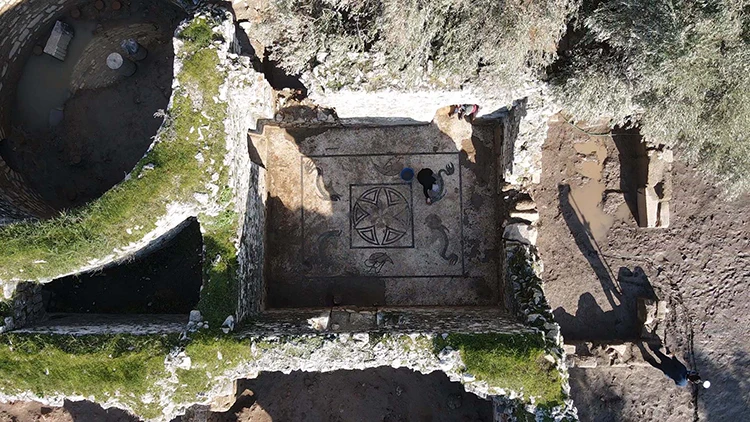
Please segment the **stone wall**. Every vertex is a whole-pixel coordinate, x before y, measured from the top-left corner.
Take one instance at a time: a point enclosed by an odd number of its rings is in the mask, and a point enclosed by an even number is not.
[[[1,157],[0,159],[0,225],[4,225],[17,221],[27,219],[48,217],[52,215],[54,211],[45,202],[34,190],[29,187],[22,176],[8,167]],[[0,142],[3,142],[1,137]]]
[[[233,190],[235,201],[235,210],[239,222],[236,243],[240,265],[239,283],[241,288],[237,317],[241,317],[258,312],[262,309],[264,288],[262,282],[264,210],[263,198],[265,193],[264,170],[251,162],[248,151],[247,134],[249,129],[254,129],[259,118],[269,119],[273,117],[274,103],[273,92],[261,73],[253,71],[250,57],[238,56],[238,42],[217,44],[216,49],[222,67],[228,70],[227,81],[220,89],[218,101],[227,101],[229,110],[223,121],[226,133],[226,151],[223,164],[230,167],[228,183]],[[200,215],[214,216],[226,210],[226,206],[218,203],[220,187],[213,183],[218,180],[218,174],[206,181],[206,195],[191,201],[173,201],[167,204],[164,215],[154,215],[155,227],[137,241],[114,249],[106,255],[93,257],[70,271],[35,281],[45,283],[57,278],[103,267],[145,253],[161,244],[163,239],[187,221]],[[234,40],[234,23],[228,11],[216,8],[209,12],[221,14],[225,19],[217,29],[225,40]],[[0,280],[5,298],[9,299],[13,296],[18,280]],[[174,68],[177,73],[182,67],[180,55],[176,54]],[[175,37],[174,46],[176,53],[180,52],[182,41]],[[156,137],[156,143],[165,134],[163,125]],[[179,83],[175,78],[174,83],[176,89]],[[126,177],[138,177],[137,173]],[[171,97],[170,106],[174,103]],[[187,21],[181,27],[187,26]],[[148,171],[146,165],[143,171]]]
[[[252,57],[243,55],[236,37],[233,21],[229,20],[224,23],[224,32],[232,36],[226,39],[232,39],[231,51],[228,56],[230,68],[226,83],[228,107],[228,114],[225,123],[229,153],[226,158],[231,161],[230,185],[235,193],[236,210],[241,219],[238,236],[239,288],[236,320],[241,321],[262,311],[265,306],[264,253],[266,222],[266,172],[256,157],[258,151],[250,151],[249,131],[256,131],[263,120],[273,118],[276,101],[274,91],[261,73],[254,71],[251,63]]]
[[[188,319],[188,315],[174,314],[55,314],[53,318],[43,320],[25,328],[15,329],[13,333],[42,334],[50,334],[70,336],[126,334],[143,336],[148,335],[174,334],[184,332]]]
[[[15,103],[16,86],[25,62],[37,40],[45,31],[49,31],[55,20],[73,8],[90,2],[90,0],[0,0],[0,142],[9,136],[12,110]],[[0,225],[35,217],[46,219],[55,213],[34,190],[30,188],[20,175],[8,167],[0,157]],[[184,7],[194,2],[184,0],[162,0]]]
[[[569,397],[570,390],[565,352],[559,325],[555,322],[552,310],[544,295],[543,283],[540,277],[542,270],[541,261],[534,246],[511,240],[505,240],[505,247],[506,259],[504,263],[504,273],[506,280],[506,286],[512,290],[514,298],[516,315],[526,324],[545,335],[548,350],[554,359],[563,381],[563,390]],[[572,399],[567,398],[564,406],[549,410],[551,417],[558,421],[577,421],[578,417]],[[539,409],[536,416],[545,416],[546,410]]]
[[[10,311],[10,315],[5,317],[0,323],[0,333],[16,329],[36,322],[44,319],[46,315],[44,308],[43,302],[41,285],[33,283],[19,283],[16,288],[15,292],[12,299],[9,303]]]
[[[244,216],[238,256],[239,264],[239,291],[237,311],[237,320],[241,321],[250,316],[260,313],[265,307],[265,284],[264,277],[266,216],[265,201],[266,192],[265,183],[265,170],[260,165],[253,163],[247,164],[249,187],[245,203]]]
[[[0,142],[10,134],[10,118],[15,99],[15,87],[25,62],[24,58],[29,55],[38,37],[45,31],[49,30],[53,21],[68,9],[87,2],[84,0],[0,0],[0,64],[0,127]],[[4,161],[0,158],[0,224],[5,224],[22,219],[37,217],[44,218],[53,215],[53,211],[36,192],[31,189],[19,174],[10,169]]]
[[[446,308],[385,308],[366,310],[342,307],[342,308],[311,309],[269,310],[257,317],[250,320],[244,325],[240,335],[244,337],[282,335],[294,336],[314,334],[324,332],[352,333],[356,332],[387,333],[462,333],[467,334],[490,333],[526,333],[534,330],[515,320],[516,318],[497,308],[450,307]]]
[[[542,146],[546,138],[549,117],[559,111],[559,106],[548,93],[546,86],[539,84],[529,84],[522,90],[486,92],[469,89],[461,91],[405,92],[385,91],[369,92],[344,90],[336,92],[309,92],[311,102],[323,108],[334,110],[340,123],[352,126],[365,125],[400,125],[430,122],[439,108],[455,104],[477,104],[481,107],[478,116],[479,120],[501,119],[505,122],[503,132],[503,159],[501,165],[503,181],[515,186],[526,186],[532,183],[539,183],[541,175]]]

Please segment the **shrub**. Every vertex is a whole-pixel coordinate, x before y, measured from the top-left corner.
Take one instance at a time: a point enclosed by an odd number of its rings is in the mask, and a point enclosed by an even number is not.
[[[519,76],[549,64],[555,59],[557,42],[564,30],[567,17],[574,9],[575,1],[541,1],[447,0],[273,0],[265,11],[254,35],[270,49],[271,59],[278,61],[287,71],[298,74],[322,64],[336,69],[331,71],[332,77],[338,76],[337,88],[349,85],[399,86],[409,88],[426,84],[457,87],[468,81],[481,81],[488,84],[515,83]]]
[[[750,130],[750,4],[747,0],[685,1],[618,0],[602,2],[590,10],[584,8],[578,22],[580,39],[562,61],[555,65],[551,76],[557,91],[574,114],[583,120],[608,115],[619,121],[627,119],[638,122],[644,135],[652,141],[676,145],[685,158],[716,174],[738,192],[746,191],[750,185],[747,173],[750,168],[750,142],[747,135]]]

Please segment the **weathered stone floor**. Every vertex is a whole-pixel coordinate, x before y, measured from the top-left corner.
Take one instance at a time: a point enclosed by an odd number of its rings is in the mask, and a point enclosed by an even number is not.
[[[254,146],[264,158],[268,176],[268,290],[270,307],[303,307],[341,305],[372,306],[446,306],[498,305],[501,294],[497,276],[498,262],[496,187],[494,130],[440,114],[431,124],[372,128],[335,128],[311,130],[289,130],[275,126],[266,126],[262,136],[254,136]],[[439,199],[431,205],[426,204],[422,186],[414,179],[411,183],[403,181],[399,174],[404,167],[410,167],[416,173],[423,168],[431,168],[440,180],[441,190],[433,195]]]

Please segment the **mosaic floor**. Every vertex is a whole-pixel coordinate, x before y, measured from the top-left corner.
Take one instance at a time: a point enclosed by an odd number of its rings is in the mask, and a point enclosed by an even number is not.
[[[343,305],[371,306],[464,305],[495,305],[499,302],[495,182],[492,133],[486,134],[464,122],[455,121],[460,130],[449,131],[436,125],[359,129],[332,129],[318,134],[292,133],[277,127],[266,127],[262,139],[254,142],[268,147],[266,163],[269,194],[267,231],[269,250],[267,278],[270,307],[301,307]],[[410,182],[404,181],[399,174],[406,166],[416,172],[424,168],[433,169],[439,188],[429,194],[434,200],[431,205],[426,203],[423,188],[415,178]]]

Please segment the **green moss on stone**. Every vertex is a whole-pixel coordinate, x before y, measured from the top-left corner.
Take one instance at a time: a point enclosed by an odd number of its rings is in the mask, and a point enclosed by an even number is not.
[[[434,339],[434,349],[437,353],[448,346],[459,351],[468,373],[480,380],[486,381],[490,386],[507,389],[523,393],[525,397],[535,397],[536,403],[546,407],[552,407],[563,403],[562,381],[556,367],[544,357],[547,353],[544,338],[539,334],[449,334],[445,340],[439,336]]]

